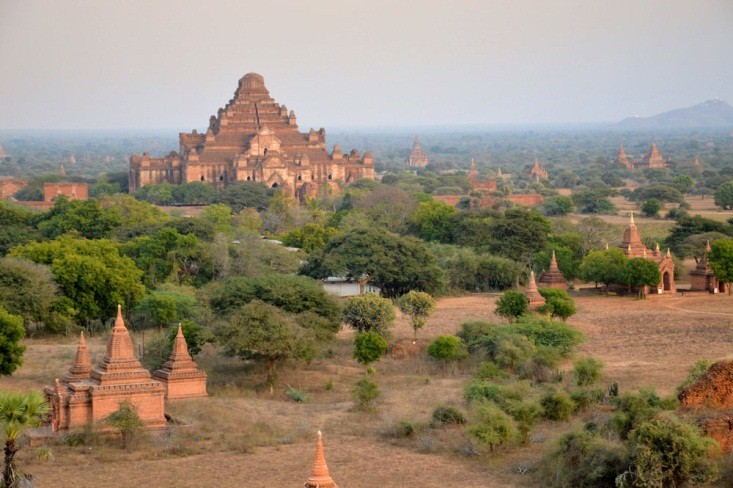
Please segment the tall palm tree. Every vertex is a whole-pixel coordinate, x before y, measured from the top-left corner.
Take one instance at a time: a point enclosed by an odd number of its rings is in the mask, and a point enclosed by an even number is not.
[[[4,488],[16,488],[23,477],[17,471],[13,458],[20,448],[17,443],[18,438],[26,429],[39,426],[45,416],[49,411],[49,406],[41,392],[34,391],[26,394],[18,392],[0,392],[0,432],[5,438],[5,445],[4,449],[5,459],[4,469],[0,486]]]

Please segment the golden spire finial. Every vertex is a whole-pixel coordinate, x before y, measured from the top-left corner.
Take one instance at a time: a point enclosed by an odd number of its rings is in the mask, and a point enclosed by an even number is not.
[[[630,224],[635,225],[634,217],[634,213],[632,210],[630,213]]]

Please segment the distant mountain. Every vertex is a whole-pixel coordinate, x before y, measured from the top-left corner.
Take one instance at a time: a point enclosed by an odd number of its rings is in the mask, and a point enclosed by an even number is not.
[[[733,127],[733,107],[721,99],[712,99],[694,106],[672,110],[649,117],[629,117],[615,124],[614,127],[625,129],[664,129],[687,128],[708,128]]]

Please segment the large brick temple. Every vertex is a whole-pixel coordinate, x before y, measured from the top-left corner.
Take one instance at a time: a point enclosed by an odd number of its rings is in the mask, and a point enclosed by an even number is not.
[[[330,153],[326,150],[325,129],[299,132],[295,112],[273,101],[260,74],[250,73],[240,79],[233,97],[226,106],[210,117],[209,126],[205,134],[194,130],[190,133],[179,133],[180,148],[161,158],[150,157],[149,153],[130,156],[129,186],[131,193],[146,185],[164,183],[178,184],[201,181],[220,188],[234,181],[260,181],[269,187],[286,189],[292,196],[301,200],[306,196],[315,196],[323,184],[338,190],[339,183],[348,183],[364,178],[374,179],[373,157],[367,152],[362,157],[355,149],[345,155],[336,144]]]

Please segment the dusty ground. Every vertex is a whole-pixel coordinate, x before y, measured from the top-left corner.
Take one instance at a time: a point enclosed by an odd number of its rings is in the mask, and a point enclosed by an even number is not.
[[[439,433],[421,436],[410,442],[396,440],[387,435],[400,419],[427,421],[436,405],[448,403],[464,408],[461,393],[475,365],[445,371],[421,357],[403,359],[387,358],[377,363],[378,379],[385,395],[378,414],[353,412],[349,393],[352,383],[363,374],[361,368],[349,358],[351,333],[343,330],[332,349],[332,357],[282,375],[280,384],[308,389],[309,397],[306,404],[294,404],[279,390],[273,397],[258,388],[262,376],[238,362],[221,358],[208,348],[198,358],[211,377],[211,398],[169,405],[168,412],[192,425],[149,440],[129,453],[103,440],[76,447],[53,446],[54,460],[38,462],[30,449],[21,454],[21,466],[36,476],[37,486],[114,487],[158,487],[231,486],[282,487],[302,485],[309,472],[313,454],[313,437],[318,428],[324,431],[327,457],[333,477],[342,487],[466,487],[541,486],[541,482],[517,473],[517,466],[535,464],[551,438],[569,426],[564,423],[544,423],[535,430],[537,442],[528,447],[477,458],[467,458],[458,453],[461,445],[449,446]],[[716,359],[733,353],[733,298],[726,296],[638,299],[580,294],[576,299],[578,314],[569,321],[588,336],[580,352],[600,358],[606,363],[605,382],[618,381],[622,390],[651,386],[670,394],[698,358]],[[0,388],[28,389],[40,387],[63,372],[73,357],[74,341],[31,340],[28,345],[25,365],[11,378],[0,379]],[[442,299],[420,336],[418,347],[422,351],[431,337],[454,333],[462,321],[470,319],[498,319],[492,315],[496,295],[472,295]],[[394,327],[392,341],[411,345],[412,330],[403,316]],[[93,337],[89,342],[95,357],[103,355],[103,341]],[[72,484],[69,479],[82,473]]]

